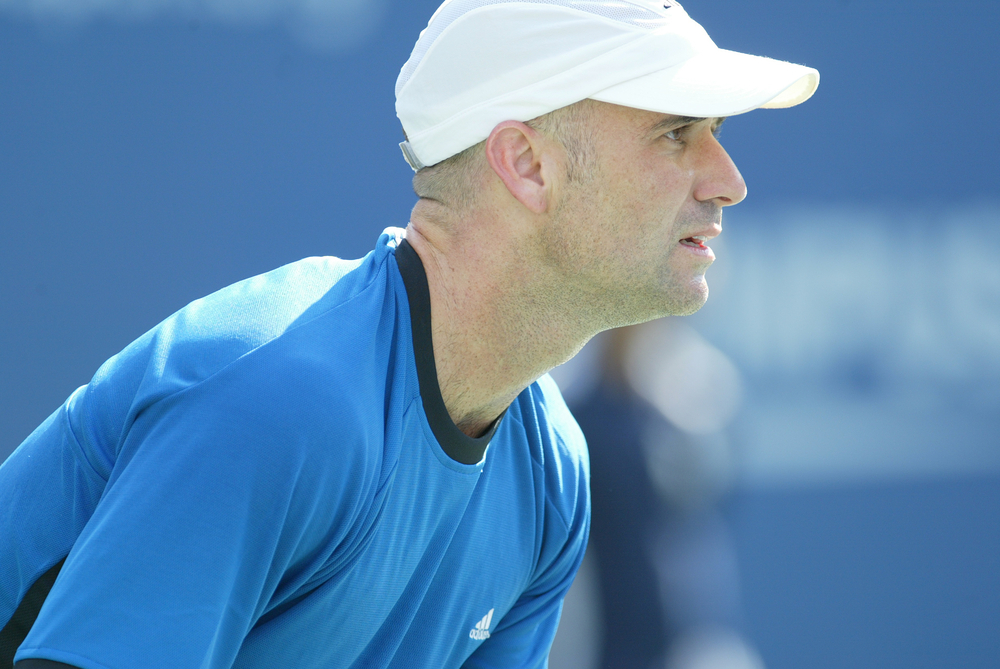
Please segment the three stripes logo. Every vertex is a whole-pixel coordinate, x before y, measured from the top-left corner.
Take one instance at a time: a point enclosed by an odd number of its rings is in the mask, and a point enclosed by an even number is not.
[[[469,633],[469,637],[474,640],[481,641],[489,638],[490,634],[489,630],[491,623],[494,610],[491,608],[487,614],[483,617]]]

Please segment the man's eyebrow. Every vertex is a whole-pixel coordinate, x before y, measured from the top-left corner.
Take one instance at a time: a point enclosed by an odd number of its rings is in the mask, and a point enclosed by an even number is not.
[[[667,130],[697,123],[702,121],[709,120],[713,120],[713,131],[717,131],[727,117],[722,117],[710,119],[703,117],[677,116],[667,116],[667,117],[651,126],[648,131],[652,134],[656,134]]]

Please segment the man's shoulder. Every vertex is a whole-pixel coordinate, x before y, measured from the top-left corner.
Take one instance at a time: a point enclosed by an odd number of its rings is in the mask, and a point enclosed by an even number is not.
[[[398,335],[400,302],[406,300],[400,282],[388,264],[392,246],[386,233],[376,249],[360,260],[345,260],[329,257],[307,258],[231,285],[185,306],[106,362],[83,391],[73,399],[74,415],[100,421],[106,435],[121,434],[138,414],[164,401],[198,401],[201,408],[242,402],[247,414],[259,410],[273,415],[276,407],[308,409],[339,398],[342,410],[364,406],[363,398],[380,394],[378,369],[389,365],[390,340]]]
[[[329,256],[305,258],[260,275],[236,283],[191,303],[165,321],[159,328],[184,341],[214,347],[227,348],[236,343],[237,356],[259,347],[323,316],[351,304],[367,293],[375,293],[366,305],[377,310],[380,302],[393,288],[386,262],[392,253],[391,231],[387,230],[380,238],[376,248],[361,259],[347,260]],[[347,309],[352,315],[360,317],[366,304]]]
[[[522,392],[517,401],[519,418],[530,441],[538,441],[531,445],[533,458],[543,471],[545,493],[548,503],[556,509],[566,525],[570,526],[579,521],[589,507],[589,458],[583,433],[568,408],[556,384],[547,373]]]
[[[259,351],[282,348],[279,341],[292,337],[300,347],[308,343],[308,336],[291,337],[297,331],[309,327],[338,312],[344,313],[343,327],[333,329],[339,332],[349,331],[352,324],[364,324],[365,317],[378,318],[386,298],[394,292],[393,281],[388,274],[386,261],[390,254],[383,234],[376,249],[361,259],[348,260],[332,257],[314,257],[303,259],[231,285],[190,303],[163,321],[105,364],[94,380],[100,382],[105,376],[138,371],[135,366],[141,366],[144,379],[165,384],[175,390],[205,380],[232,364]],[[328,350],[335,341],[321,342]],[[260,355],[261,362],[268,360],[268,355]]]
[[[533,417],[542,433],[548,436],[551,447],[561,460],[568,460],[583,468],[587,467],[587,450],[583,433],[569,409],[558,386],[549,374],[545,374],[534,382],[522,396],[529,400],[534,408]]]
[[[545,591],[559,587],[565,577],[574,573],[585,549],[590,517],[589,460],[583,434],[566,405],[558,387],[549,375],[544,375],[523,391],[511,409],[530,451],[534,470],[534,495],[519,495],[523,503],[531,504],[533,513],[540,513],[541,526],[536,526],[544,538],[536,547],[535,564],[530,591]]]

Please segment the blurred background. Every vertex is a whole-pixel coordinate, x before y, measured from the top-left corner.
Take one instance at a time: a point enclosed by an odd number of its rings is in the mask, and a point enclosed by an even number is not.
[[[595,669],[615,644],[645,653],[657,667],[889,668],[1000,667],[1000,125],[998,4],[984,0],[832,0],[828,2],[688,0],[684,7],[722,46],[817,66],[823,77],[817,96],[801,107],[733,117],[721,137],[749,184],[749,199],[728,211],[709,279],[713,297],[700,313],[598,338],[555,375],[573,404],[608,419],[592,427],[595,476],[595,543],[568,602],[552,662],[553,669]],[[107,358],[183,304],[229,283],[308,255],[363,256],[385,226],[405,225],[413,199],[393,107],[394,79],[438,0],[0,0],[0,459],[5,456]]]

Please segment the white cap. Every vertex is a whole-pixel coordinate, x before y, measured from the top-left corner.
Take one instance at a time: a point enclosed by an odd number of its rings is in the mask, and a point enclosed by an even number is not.
[[[396,81],[396,110],[408,140],[400,145],[413,170],[438,163],[487,138],[494,127],[504,120],[526,121],[587,98],[656,112],[696,117],[728,117],[757,108],[791,107],[808,99],[818,87],[819,73],[810,67],[719,49],[704,30],[673,0],[446,0],[432,17]]]

